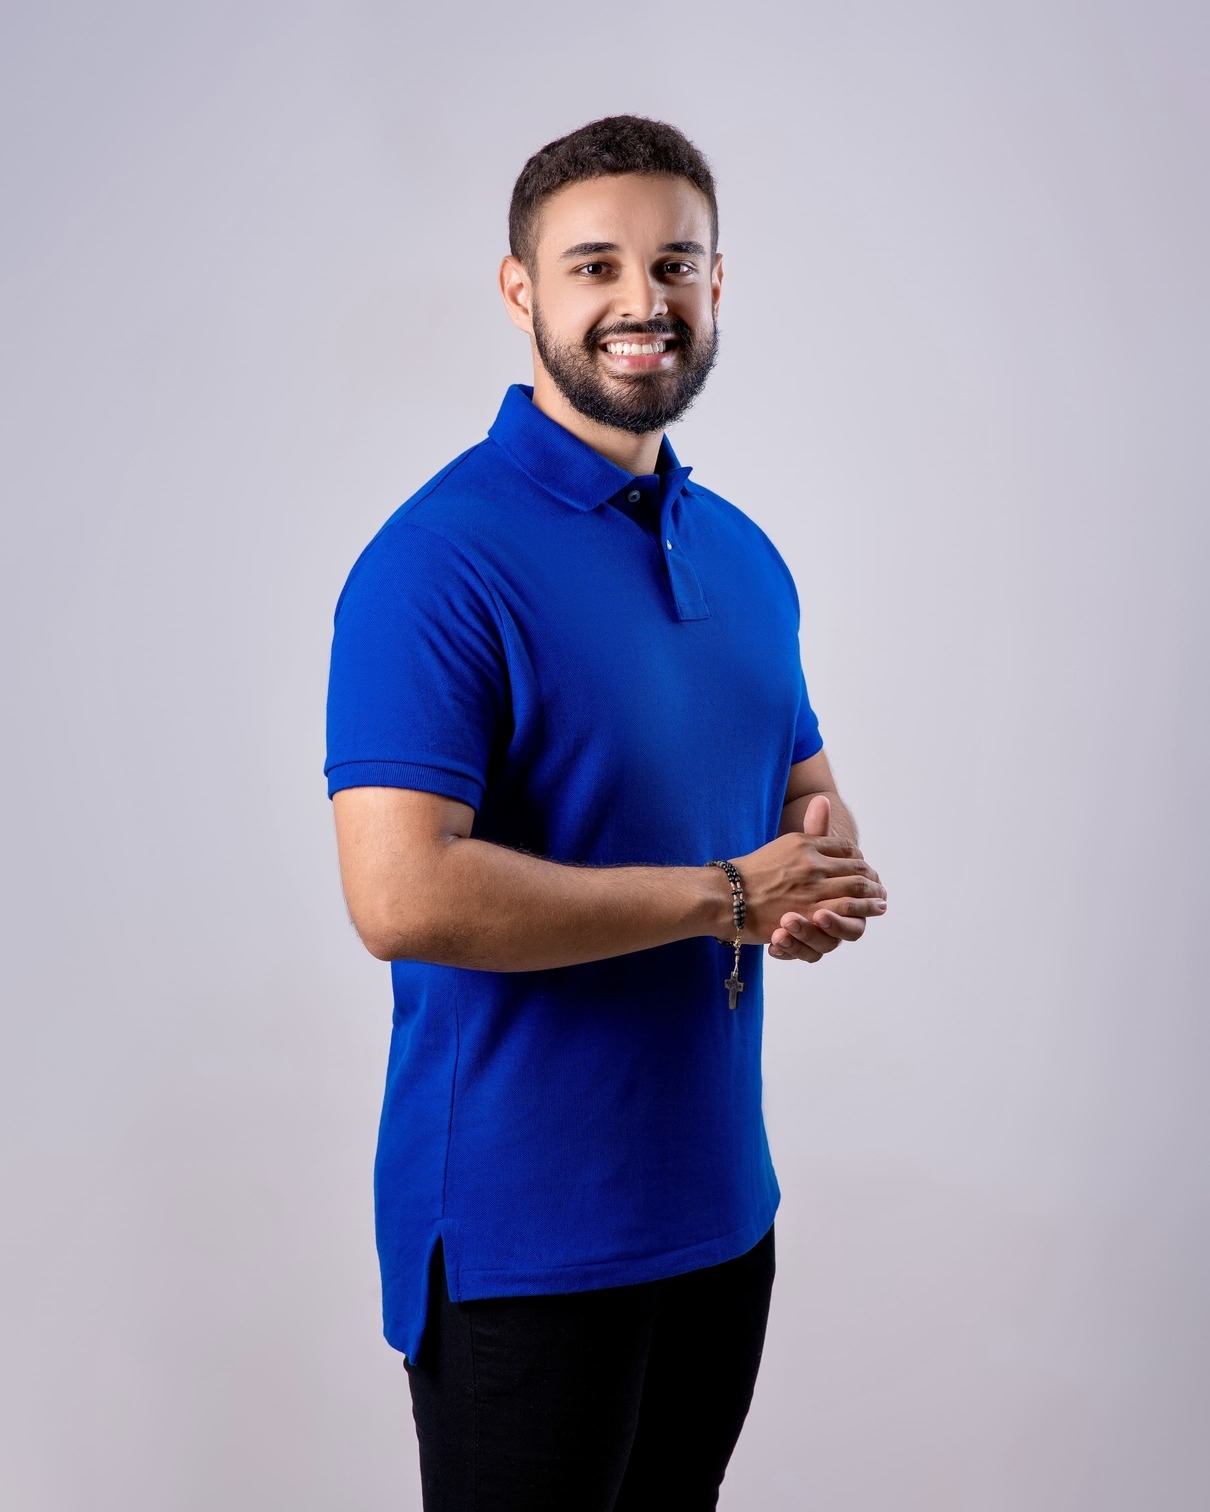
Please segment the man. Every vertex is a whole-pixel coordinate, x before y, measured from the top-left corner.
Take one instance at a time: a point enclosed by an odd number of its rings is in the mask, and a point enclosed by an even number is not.
[[[374,1181],[386,1338],[406,1356],[426,1509],[691,1512],[712,1507],[751,1399],[768,1316],[777,1189],[761,1118],[762,956],[812,962],[858,936],[886,900],[834,785],[800,664],[796,586],[773,544],[743,512],[692,482],[663,434],[700,391],[715,358],[722,270],[713,179],[702,155],[672,126],[626,115],[594,122],[534,154],[515,185],[500,286],[507,312],[532,343],[534,383],[510,388],[487,438],[452,462],[393,515],[355,563],[337,609],[329,697],[328,774],[346,899],[360,939],[392,968],[395,1012]]]

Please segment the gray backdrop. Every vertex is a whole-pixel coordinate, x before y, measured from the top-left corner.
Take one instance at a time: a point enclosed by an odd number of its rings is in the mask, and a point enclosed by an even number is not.
[[[763,1373],[722,1506],[861,1512],[1181,1512],[1210,1505],[1206,1018],[1194,962],[1206,845],[1202,570],[1207,556],[1207,10],[1178,0],[567,7],[524,3],[459,13],[358,0],[75,4],[7,9],[3,46],[5,798],[3,1399],[0,1501],[14,1512],[378,1512],[420,1507],[404,1371],[381,1337],[369,1180],[389,1028],[389,973],[359,946],[342,908],[323,776],[323,710],[332,609],[352,558],[395,505],[485,429],[528,357],[493,288],[511,182],[530,150],[596,115],[633,109],[680,123],[716,165],[727,267],[721,367],[674,441],[683,458],[773,535],[801,586],[804,660],[831,761],[891,896],[888,916],[819,967],[768,962],[767,1117],[780,1184],[779,1274]]]

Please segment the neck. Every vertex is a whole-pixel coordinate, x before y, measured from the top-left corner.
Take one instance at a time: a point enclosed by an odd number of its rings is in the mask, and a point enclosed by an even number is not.
[[[541,366],[535,364],[533,403],[541,411],[616,465],[635,475],[655,473],[663,430],[636,435],[589,419],[571,406]]]

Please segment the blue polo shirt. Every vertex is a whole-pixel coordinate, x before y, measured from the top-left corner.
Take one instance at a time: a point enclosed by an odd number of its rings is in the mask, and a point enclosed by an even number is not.
[[[632,477],[534,407],[530,387],[512,386],[486,439],[453,461],[393,514],[355,562],[337,605],[328,698],[328,794],[353,786],[393,786],[442,793],[475,808],[472,836],[564,864],[682,866],[741,856],[776,837],[790,768],[823,746],[799,661],[799,603],[791,573],[765,533],[738,508],[690,480],[665,438],[654,475]],[[577,1291],[663,1278],[740,1256],[768,1231],[780,1200],[761,1113],[762,946],[741,946],[742,996],[732,1012],[724,985],[734,951],[706,935],[575,966],[500,973],[408,960],[391,963],[395,1007],[375,1168],[376,1225],[387,1341],[414,1360],[424,1331],[429,1260],[440,1237],[452,1299]]]

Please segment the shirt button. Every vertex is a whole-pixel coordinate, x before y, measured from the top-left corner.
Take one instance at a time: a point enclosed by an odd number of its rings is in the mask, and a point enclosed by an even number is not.
[[[666,540],[666,546],[668,550],[673,549],[671,540]]]
[[[629,502],[634,503],[639,502],[641,495],[641,491],[636,489],[630,491],[627,496]]]

